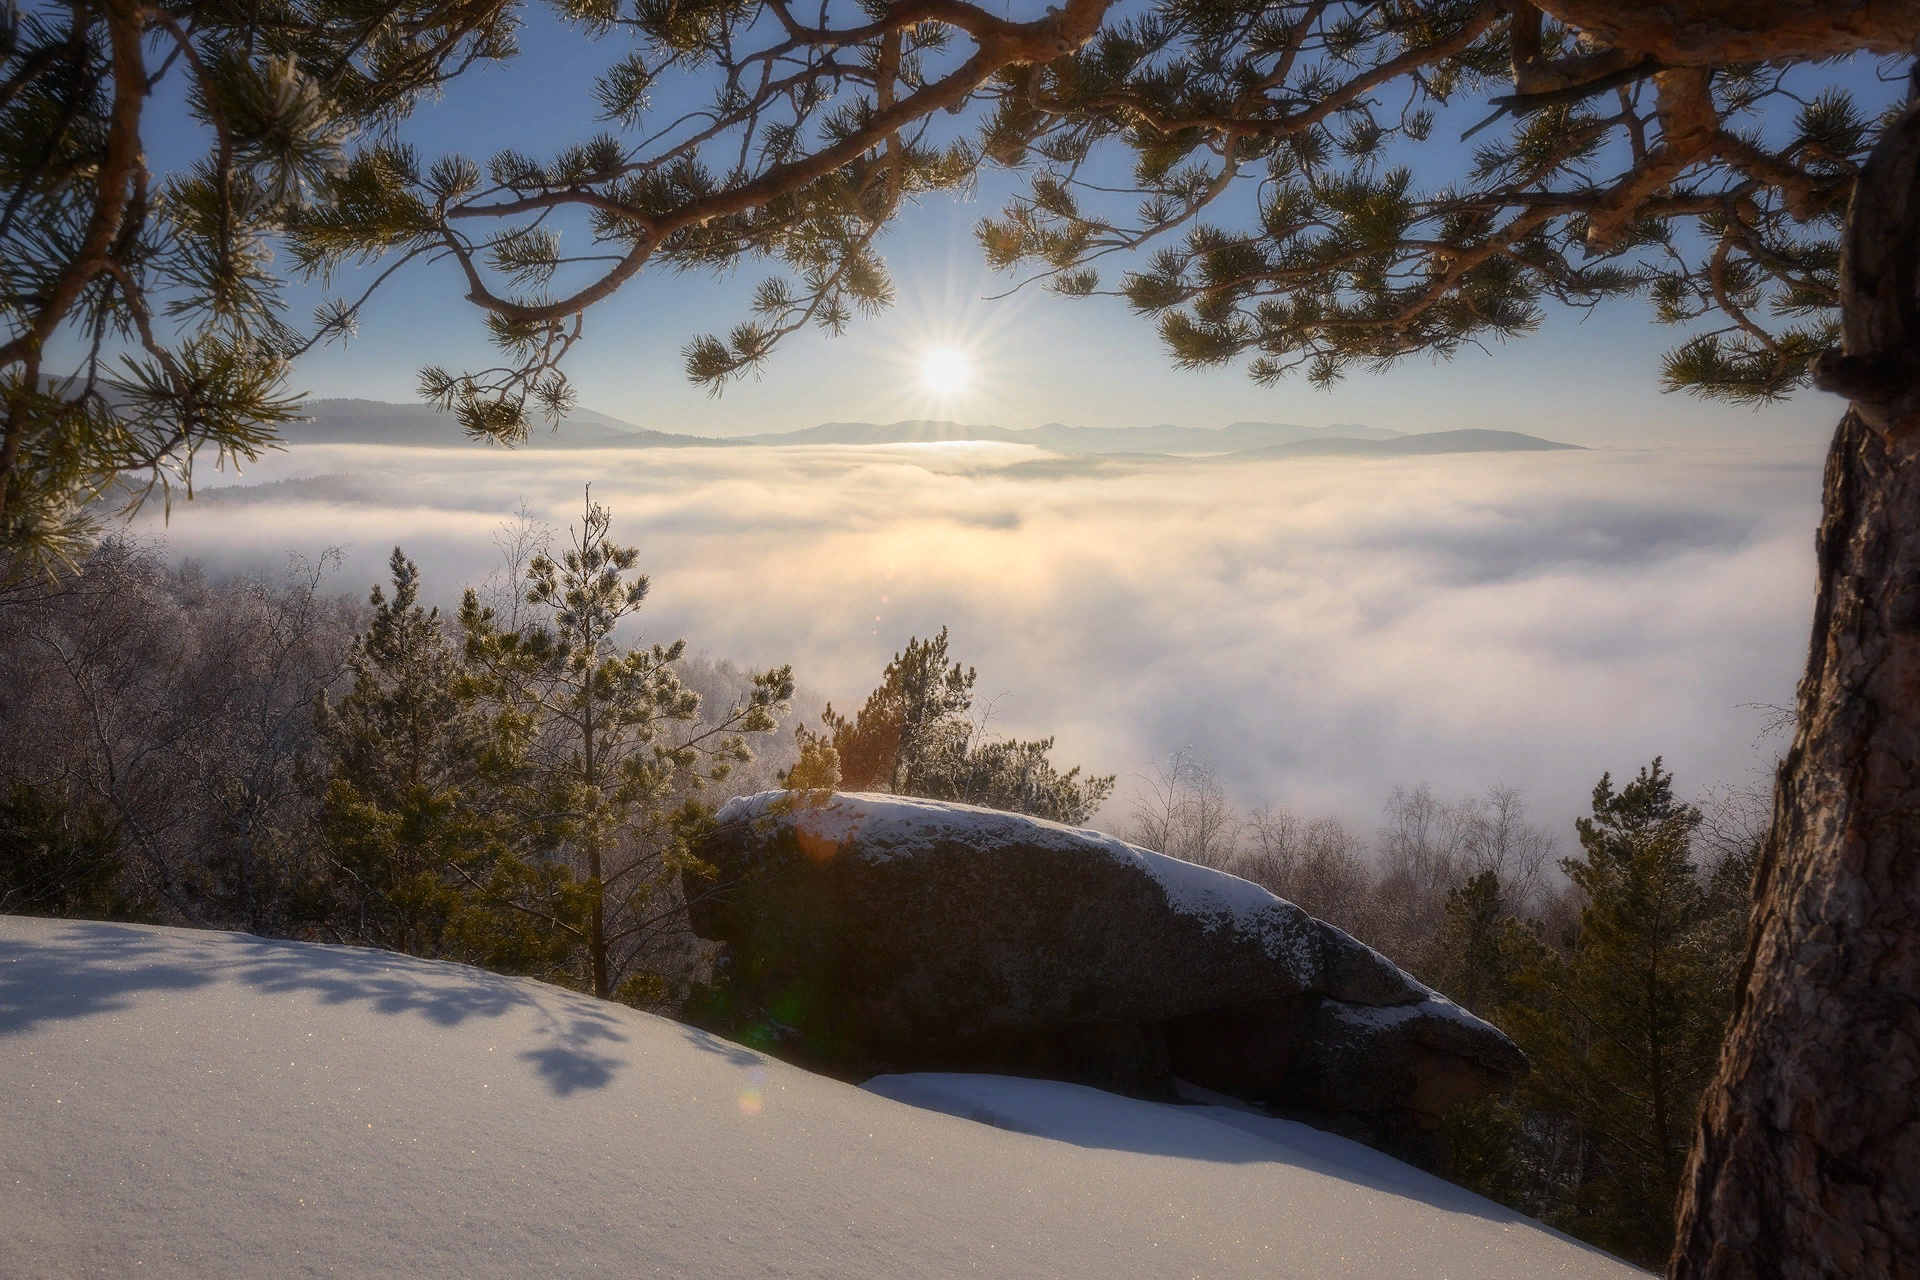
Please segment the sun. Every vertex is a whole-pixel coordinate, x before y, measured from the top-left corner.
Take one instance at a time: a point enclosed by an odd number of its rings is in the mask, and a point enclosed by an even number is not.
[[[950,398],[960,395],[969,387],[971,374],[970,363],[965,353],[953,347],[943,346],[929,349],[920,357],[920,380],[925,391],[937,397]]]

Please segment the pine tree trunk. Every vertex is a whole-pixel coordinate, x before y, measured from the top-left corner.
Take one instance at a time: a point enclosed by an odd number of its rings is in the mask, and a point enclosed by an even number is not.
[[[604,999],[611,996],[609,954],[605,927],[604,886],[601,851],[596,837],[589,849],[589,882],[592,893],[590,919],[589,952],[590,979],[594,995]]]
[[[589,958],[590,980],[594,995],[604,999],[610,997],[609,958],[605,927],[603,864],[598,821],[599,813],[589,813],[587,830],[588,862],[588,878],[591,895],[590,906]],[[594,669],[589,662],[584,690],[583,744],[584,778],[592,804],[599,805],[593,694],[592,684]]]
[[[1800,1277],[1887,1277],[1920,1275],[1920,440],[1890,443],[1850,411],[1837,433],[1827,466],[1813,650],[1799,696],[1799,727],[1777,787],[1772,833],[1757,868],[1752,936],[1718,1076],[1709,1090],[1681,1201],[1673,1280],[1796,1280]]]

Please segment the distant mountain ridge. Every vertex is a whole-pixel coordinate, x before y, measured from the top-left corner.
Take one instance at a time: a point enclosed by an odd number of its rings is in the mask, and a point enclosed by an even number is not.
[[[1227,460],[1290,457],[1339,456],[1383,457],[1392,456],[1421,456],[1452,453],[1581,450],[1582,446],[1557,442],[1517,432],[1486,429],[1461,429],[1399,436],[1389,439],[1334,438],[1302,440],[1227,454]]]
[[[374,444],[436,447],[473,444],[454,418],[428,404],[399,404],[359,398],[310,399],[304,407],[305,420],[283,425],[281,435],[288,444]],[[526,448],[541,449],[683,447],[708,447],[738,443],[733,440],[664,432],[643,428],[591,410],[576,409],[554,429],[537,423],[530,429]]]
[[[1164,424],[1138,427],[1090,427],[1051,423],[1034,428],[1016,429],[933,420],[907,420],[893,423],[833,422],[791,431],[729,437],[709,437],[647,429],[591,410],[576,409],[554,429],[534,425],[525,447],[540,450],[834,445],[847,446],[972,442],[1020,444],[1056,453],[1089,456],[1176,456],[1250,460],[1262,457],[1363,456],[1414,456],[1443,453],[1535,451],[1579,448],[1517,432],[1471,429],[1413,434],[1361,424],[1331,424],[1321,427],[1242,420],[1217,429]],[[399,404],[356,398],[308,400],[303,420],[283,425],[280,433],[287,444],[373,444],[440,448],[473,444],[454,418],[426,404]]]
[[[1237,422],[1223,428],[1198,428],[1166,424],[1138,427],[1081,427],[1052,422],[1032,429],[1011,429],[932,420],[908,420],[889,424],[838,422],[792,431],[741,436],[733,439],[764,445],[856,445],[980,441],[1022,444],[1061,452],[1107,454],[1138,453],[1183,455],[1233,453],[1261,447],[1330,439],[1386,440],[1400,438],[1406,433],[1358,424],[1335,424],[1320,428],[1285,423]]]

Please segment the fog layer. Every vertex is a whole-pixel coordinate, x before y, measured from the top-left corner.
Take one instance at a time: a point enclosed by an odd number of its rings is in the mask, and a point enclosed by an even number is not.
[[[1527,789],[1542,819],[1569,820],[1603,770],[1627,771],[1662,753],[1688,790],[1749,775],[1764,704],[1787,704],[1804,655],[1811,606],[1819,460],[1812,450],[1630,451],[1225,463],[1168,459],[1061,460],[1021,446],[972,445],[539,453],[314,445],[286,451],[140,527],[214,567],[271,564],[290,552],[345,548],[340,587],[364,592],[397,542],[425,568],[430,593],[449,601],[496,566],[495,530],[518,507],[557,527],[577,518],[584,484],[614,511],[616,537],[639,545],[654,584],[643,632],[758,665],[792,661],[804,686],[842,703],[856,701],[907,637],[951,626],[954,652],[978,668],[1000,732],[1057,735],[1058,758],[1126,776],[1178,746],[1204,754],[1243,803],[1271,800],[1369,822],[1392,785],[1428,781],[1445,794],[1504,781]]]

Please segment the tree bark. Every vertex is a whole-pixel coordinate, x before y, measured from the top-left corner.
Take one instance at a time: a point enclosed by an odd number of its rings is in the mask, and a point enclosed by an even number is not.
[[[1720,1070],[1707,1095],[1681,1201],[1672,1280],[1797,1280],[1801,1277],[1890,1277],[1920,1275],[1920,439],[1883,437],[1850,411],[1836,434],[1825,472],[1825,516],[1818,543],[1819,591],[1809,669],[1799,691],[1797,738],[1780,772],[1771,834],[1757,869],[1751,937]]]
[[[1569,0],[1531,0],[1536,7],[1608,49],[1649,57],[1668,67],[1718,67],[1733,63],[1819,59],[1846,56],[1859,52],[1902,53],[1920,36],[1920,4],[1912,0]]]

